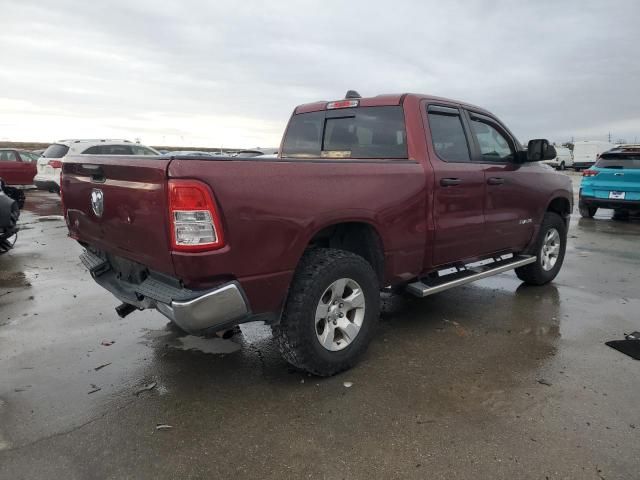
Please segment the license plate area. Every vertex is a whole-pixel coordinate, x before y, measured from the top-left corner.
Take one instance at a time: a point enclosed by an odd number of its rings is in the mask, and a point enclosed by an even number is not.
[[[625,192],[617,191],[610,191],[609,194],[609,199],[614,199],[621,200],[625,199]]]
[[[107,254],[106,257],[111,267],[116,273],[117,278],[124,280],[130,283],[139,284],[143,282],[148,277],[149,273],[148,269],[144,266],[138,263],[113,255]]]

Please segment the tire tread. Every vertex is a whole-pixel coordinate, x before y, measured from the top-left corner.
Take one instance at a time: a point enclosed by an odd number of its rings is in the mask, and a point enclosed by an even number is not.
[[[310,342],[318,341],[315,337],[307,334],[302,330],[309,327],[305,323],[305,316],[309,314],[311,308],[315,309],[317,299],[312,297],[311,293],[319,277],[337,266],[342,268],[346,265],[363,271],[370,279],[373,285],[377,285],[377,278],[371,265],[363,258],[348,251],[326,248],[316,248],[305,253],[296,270],[280,322],[272,328],[278,347],[284,359],[295,367],[319,376],[330,376],[348,369],[354,365],[358,357],[365,351],[370,338],[356,338],[355,343],[346,348],[356,347],[352,354],[345,356],[338,361],[327,361],[314,354],[314,346]],[[379,315],[379,302],[367,302],[365,321],[376,322]],[[370,337],[373,331],[374,324],[360,333]]]

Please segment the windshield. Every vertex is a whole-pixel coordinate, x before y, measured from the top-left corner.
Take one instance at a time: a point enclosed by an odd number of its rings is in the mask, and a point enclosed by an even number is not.
[[[609,154],[605,154],[596,162],[595,166],[599,168],[624,169],[640,169],[640,155]]]
[[[43,152],[42,156],[46,158],[61,158],[65,156],[69,150],[69,147],[61,144],[52,144]]]

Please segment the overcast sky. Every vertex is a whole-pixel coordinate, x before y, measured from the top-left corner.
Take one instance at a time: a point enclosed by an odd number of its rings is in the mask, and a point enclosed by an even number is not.
[[[342,98],[347,89],[357,89],[363,96],[410,91],[452,97],[482,106],[499,116],[522,141],[539,136],[562,142],[569,139],[606,139],[609,130],[614,139],[640,140],[640,1],[479,1],[376,1],[259,1],[79,0],[0,0],[0,140],[51,142],[59,138],[108,137],[139,139],[148,144],[243,147],[277,146],[289,116],[295,104]]]

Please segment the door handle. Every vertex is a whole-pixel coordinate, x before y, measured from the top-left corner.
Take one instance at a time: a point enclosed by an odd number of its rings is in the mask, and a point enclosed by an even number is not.
[[[498,177],[490,177],[489,179],[488,177],[487,183],[490,185],[501,185],[505,183],[505,182],[504,178]]]
[[[461,184],[462,180],[458,178],[441,178],[440,181],[440,185],[445,186],[456,186]]]

